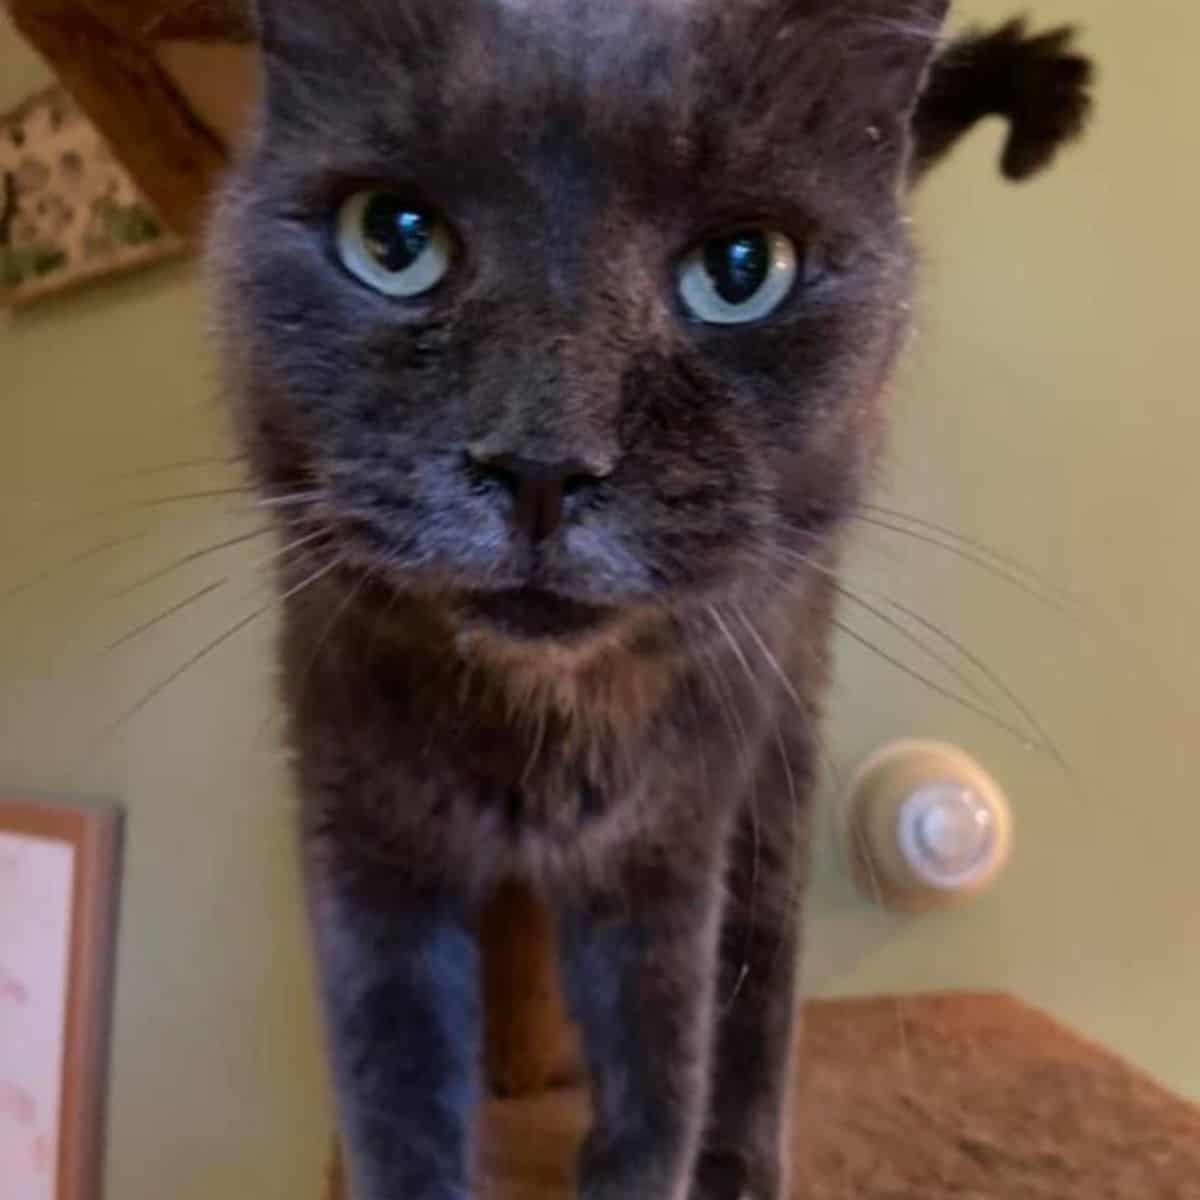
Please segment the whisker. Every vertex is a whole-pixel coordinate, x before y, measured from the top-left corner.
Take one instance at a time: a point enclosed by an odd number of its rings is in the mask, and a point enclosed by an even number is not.
[[[169,608],[124,634],[106,646],[103,653],[110,654],[140,637],[229,583],[231,578],[225,577],[209,584]]]
[[[255,484],[240,485],[198,490],[197,491],[152,498],[134,503],[131,507],[132,511],[150,510],[178,504],[251,493],[256,490]]]
[[[801,698],[791,681],[787,676],[778,660],[741,609],[736,609],[737,614],[743,626],[764,658],[771,670],[796,706],[804,712],[805,706]]]
[[[724,1001],[721,1011],[722,1018],[728,1014],[732,1009],[747,981],[750,973],[750,966],[748,958],[741,963],[738,975],[728,997]]]
[[[938,651],[895,618],[888,615],[884,610],[868,601],[839,582],[832,584],[838,594],[868,612],[888,628],[950,674],[958,684],[971,694],[981,705],[988,705],[990,698],[967,673],[947,656]]]
[[[217,466],[233,466],[248,461],[248,455],[241,453],[232,455],[212,455],[162,464],[116,475],[104,482],[122,483],[151,478],[179,471],[206,468]]]
[[[966,673],[910,630],[864,598],[868,595],[912,622],[949,647],[975,669],[1025,721],[1036,737],[1036,742],[1030,743],[1027,737],[1024,744],[1048,755],[1079,790],[1079,784],[1074,769],[1036,714],[994,668],[957,638],[913,609],[883,593],[857,585],[852,589],[843,582],[840,574],[799,552],[781,549],[780,553],[801,565],[829,577],[838,593],[874,616],[948,672],[977,699],[987,704],[988,698]],[[1001,719],[989,705],[988,710],[994,718]]]
[[[975,552],[937,537],[859,512],[848,514],[849,519],[906,536],[918,542],[938,548],[962,560],[977,566],[1025,593],[1045,606],[1072,620],[1079,618],[1073,604],[1048,592],[1032,581]]]
[[[139,701],[123,712],[105,732],[105,736],[111,736],[148,707],[152,702],[194,666],[272,608],[277,601],[273,599],[238,621],[191,656],[147,692]]]
[[[297,492],[276,496],[263,497],[254,502],[254,508],[269,508],[311,504],[324,499],[326,493],[321,489],[314,489],[306,491]]]
[[[778,755],[789,797],[790,840],[791,851],[784,903],[792,913],[801,902],[804,883],[800,828],[800,799],[780,720],[780,711],[770,712],[771,735]],[[763,637],[740,607],[735,607],[733,611],[793,703],[804,726],[806,738],[821,759],[826,763],[835,782],[839,776],[828,756],[810,712]],[[750,945],[757,933],[761,850],[757,791],[753,789],[751,795],[754,842],[754,855],[747,920],[747,945],[742,966],[730,996],[725,1003],[725,1012],[730,1009],[750,976]],[[761,693],[762,685],[745,654],[715,606],[708,606],[709,614],[717,625],[752,686]],[[779,969],[787,936],[785,924],[777,934],[775,948],[766,967],[767,974],[759,987],[769,987]]]
[[[258,539],[274,531],[272,526],[265,526],[248,533],[237,535],[182,555],[168,564],[140,577],[132,583],[110,594],[107,598],[113,600],[121,599],[146,586],[164,578],[190,564],[235,546]]]
[[[89,508],[85,514],[78,513],[66,518],[47,521],[41,521],[27,515],[14,525],[25,535],[34,531],[39,538],[45,539],[56,535],[78,531],[111,519],[125,518],[173,503],[181,503],[187,499],[208,499],[207,494],[192,493],[185,496],[152,498],[148,501],[132,501],[99,508]]]
[[[1013,707],[1035,732],[1044,751],[1048,753],[1062,770],[1073,776],[1074,771],[1054,740],[1047,732],[1034,712],[988,663],[972,651],[959,639],[899,601],[877,594],[879,600],[948,645],[978,671]],[[884,618],[872,607],[864,604],[862,597],[839,585],[839,589],[847,598]]]
[[[980,539],[963,533],[949,526],[897,509],[874,503],[861,503],[857,506],[861,511],[874,513],[890,519],[894,519],[946,538],[963,547],[986,555],[999,564],[1021,574],[1037,584],[1051,595],[1056,595],[1068,604],[1080,605],[1084,602],[1072,589],[1055,583],[1024,561]]]
[[[786,903],[788,907],[789,923],[794,920],[797,909],[802,901],[804,885],[803,860],[801,854],[799,799],[795,778],[777,713],[773,720],[773,735],[789,795],[790,843],[791,857]],[[768,978],[773,981],[778,969],[786,935],[781,929],[772,957]]]
[[[72,484],[78,491],[88,494],[94,499],[98,498],[97,493],[106,494],[120,490],[123,485],[184,471],[236,466],[247,460],[247,455],[222,456],[209,456],[158,464],[118,473],[82,479],[77,476],[73,477]],[[7,500],[21,499],[32,500],[31,494],[27,491],[20,493],[0,493]]]
[[[1044,752],[1044,748],[1029,738],[1025,731],[994,713],[936,682],[884,650],[836,617],[832,623],[846,636],[868,650],[906,676],[921,683],[935,693],[949,700],[965,710],[979,716],[1010,735],[1023,747],[1031,751]]]
[[[736,1001],[749,976],[750,946],[756,924],[761,854],[761,835],[756,774],[750,766],[748,780],[750,789],[749,798],[753,844],[749,902],[746,922],[747,930],[743,962],[735,985],[725,1002],[724,1011],[728,1012]],[[715,605],[707,605],[706,610],[728,644],[735,658],[741,666],[753,691],[762,694],[762,685],[752,669],[744,653],[718,611]],[[744,728],[741,741],[747,750]]]
[[[299,675],[295,687],[294,695],[303,695],[307,693],[309,682],[321,652],[329,641],[337,624],[351,607],[370,577],[372,568],[365,568],[352,588],[347,589],[346,593],[339,602],[320,633],[315,640],[303,672]],[[270,719],[269,715],[256,731],[254,742],[258,744]],[[289,549],[295,548],[295,542]]]
[[[745,673],[752,689],[761,693],[761,683],[755,675],[741,647],[724,621],[715,605],[709,604],[707,610],[709,615],[716,625]]]
[[[157,698],[188,671],[270,610],[311,586],[330,573],[342,563],[339,555],[335,557],[281,595],[273,598],[240,619],[218,636],[212,639],[157,683],[133,705],[122,713],[112,725],[105,730],[105,739],[115,733],[144,710]]]
[[[328,529],[319,528],[286,544],[251,562],[252,569],[259,570],[264,566],[328,534]]]
[[[920,45],[938,45],[942,39],[942,32],[938,22],[932,20],[915,4],[908,11],[886,16],[880,15],[856,16],[853,28],[877,36],[884,36],[911,41]]]
[[[800,719],[804,721],[811,740],[835,788],[840,789],[841,785],[840,773],[828,752],[816,726],[814,716],[787,676],[777,658],[741,608],[735,610],[741,622],[759,651],[797,709]]]
[[[247,572],[236,571],[210,582],[153,617],[139,624],[118,637],[99,652],[100,657],[108,656],[190,608],[214,592],[234,583]],[[197,559],[230,545],[234,545],[256,535],[246,535],[240,538],[229,539],[223,543],[197,551],[172,565],[179,566],[186,560]],[[276,558],[291,552],[301,544],[311,542],[313,537],[305,537],[283,547],[272,556]],[[251,564],[247,571],[252,572],[259,569],[259,565]],[[258,533],[273,532],[273,528],[265,528]],[[128,594],[129,588],[119,595]]]
[[[43,524],[28,521],[23,527],[35,530],[41,536],[83,528],[100,522],[192,502],[243,494],[254,491],[252,486],[243,486],[204,490],[133,501],[91,511],[85,515]]]
[[[43,583],[49,582],[60,577],[75,567],[110,552],[144,539],[150,535],[148,529],[106,540],[75,553],[56,562],[25,581],[0,593],[0,606],[22,595]]]

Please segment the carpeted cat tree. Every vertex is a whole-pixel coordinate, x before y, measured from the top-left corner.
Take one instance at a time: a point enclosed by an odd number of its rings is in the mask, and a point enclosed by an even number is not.
[[[1002,995],[952,995],[817,1002],[808,1006],[804,1023],[804,1060],[794,1121],[794,1200],[1200,1200],[1200,1110],[1171,1095],[1110,1054],[1018,1002]],[[587,1096],[579,1089],[550,1089],[527,1097],[489,1101],[484,1116],[479,1166],[482,1200],[565,1200],[572,1196],[572,1159],[587,1122]],[[330,1200],[348,1200],[335,1170]]]

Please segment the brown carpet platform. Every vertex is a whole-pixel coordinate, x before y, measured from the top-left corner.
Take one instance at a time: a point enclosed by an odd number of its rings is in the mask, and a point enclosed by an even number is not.
[[[1200,1110],[1160,1087],[1115,1057],[1041,1014],[1004,995],[972,994],[812,1002],[805,1011],[803,1070],[795,1119],[795,1200],[1200,1200]],[[586,1097],[569,1088],[520,1099],[490,1101],[484,1119],[480,1165],[483,1200],[570,1200],[572,1157],[588,1121]],[[347,1200],[335,1178],[332,1200]]]

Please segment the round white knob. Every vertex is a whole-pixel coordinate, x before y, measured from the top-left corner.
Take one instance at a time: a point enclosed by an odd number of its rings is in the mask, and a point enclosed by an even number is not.
[[[888,908],[915,911],[944,906],[977,894],[993,882],[1010,858],[1012,841],[1011,813],[1003,792],[982,767],[961,750],[938,742],[906,741],[890,744],[869,759],[857,773],[849,788],[846,825],[855,877],[866,896]]]

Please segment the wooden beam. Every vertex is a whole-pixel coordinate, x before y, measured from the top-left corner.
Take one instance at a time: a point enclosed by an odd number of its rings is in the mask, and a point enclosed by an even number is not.
[[[85,12],[125,39],[143,41],[163,37],[181,37],[224,40],[248,40],[252,35],[252,24],[249,14],[249,4],[239,0],[5,0],[10,8],[37,17],[70,16]]]
[[[255,40],[255,32],[251,18],[246,6],[238,0],[194,0],[181,6],[176,5],[146,26],[145,34],[157,40],[171,39],[243,43]]]
[[[45,59],[120,157],[168,227],[186,239],[195,239],[203,226],[210,189],[228,159],[222,139],[197,115],[155,55],[155,38],[164,30],[191,29],[195,37],[214,38],[227,20],[230,39],[244,42],[249,30],[237,0],[201,0],[192,19],[178,0],[6,0],[16,26]]]

